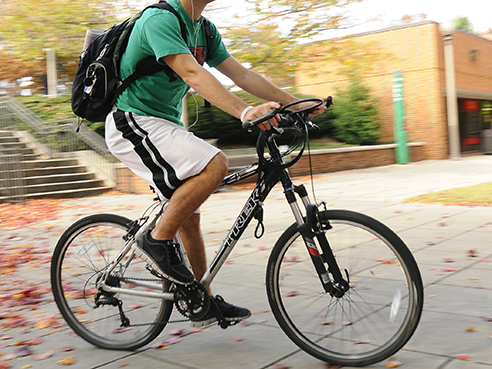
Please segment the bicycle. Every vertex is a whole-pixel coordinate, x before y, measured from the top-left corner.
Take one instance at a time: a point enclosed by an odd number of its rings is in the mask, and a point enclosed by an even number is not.
[[[260,132],[257,143],[258,161],[224,178],[223,186],[230,185],[257,174],[257,183],[202,279],[189,286],[178,285],[160,278],[142,261],[133,255],[132,246],[143,233],[154,225],[165,209],[166,204],[158,200],[138,219],[133,221],[114,214],[90,215],[76,222],[63,233],[54,251],[51,267],[51,284],[56,303],[67,324],[84,340],[103,349],[134,350],[153,341],[168,324],[174,307],[186,320],[203,317],[212,309],[221,327],[226,328],[231,324],[224,319],[207,290],[248,225],[255,218],[259,221],[255,234],[258,239],[263,233],[263,202],[274,186],[280,181],[295,219],[276,242],[269,257],[266,273],[266,289],[271,310],[281,328],[292,341],[308,354],[328,363],[353,366],[364,366],[384,360],[402,348],[416,330],[423,309],[423,286],[417,263],[403,241],[385,225],[366,215],[346,210],[327,210],[323,203],[313,204],[304,185],[294,185],[287,169],[300,159],[308,142],[308,129],[314,126],[307,116],[310,110],[324,103],[322,99],[306,99],[282,107],[243,125],[246,130],[279,114],[279,127]],[[287,134],[290,144],[286,150],[278,144],[282,133]],[[314,103],[313,107],[294,110],[289,109],[302,102]],[[186,252],[182,251],[184,260],[188,266]]]

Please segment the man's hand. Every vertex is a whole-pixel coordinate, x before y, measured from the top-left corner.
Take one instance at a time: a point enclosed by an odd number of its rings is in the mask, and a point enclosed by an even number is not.
[[[278,109],[282,106],[278,103],[274,102],[270,102],[260,105],[256,106],[252,109],[247,112],[244,117],[245,121],[254,119],[266,114],[269,113],[271,109]],[[277,127],[278,123],[276,122],[280,121],[280,116],[276,115],[275,117],[258,125],[261,130],[269,130],[272,126]]]
[[[313,110],[308,116],[311,118],[318,115],[322,114],[327,108],[324,103]],[[299,104],[292,109],[296,109],[307,108],[310,106],[312,106],[316,104],[313,102],[305,102],[307,103]],[[323,99],[326,103],[327,99],[328,98],[324,98]]]

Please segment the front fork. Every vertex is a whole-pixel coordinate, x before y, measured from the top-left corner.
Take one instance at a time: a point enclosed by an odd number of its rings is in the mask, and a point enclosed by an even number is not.
[[[299,231],[304,241],[314,266],[324,290],[331,295],[338,298],[342,297],[349,289],[349,278],[348,271],[345,269],[345,278],[343,276],[332,249],[329,244],[326,233],[331,227],[328,221],[322,222],[320,218],[319,209],[317,205],[310,203],[305,187],[302,185],[292,187],[290,195],[286,189],[286,195],[297,222]],[[303,218],[295,197],[295,192],[300,196],[306,209],[306,216]],[[314,240],[318,240],[319,250]],[[327,270],[325,263],[329,266]]]

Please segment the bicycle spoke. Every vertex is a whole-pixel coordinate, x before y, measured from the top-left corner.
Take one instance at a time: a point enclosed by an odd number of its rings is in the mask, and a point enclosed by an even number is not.
[[[387,240],[394,235],[386,228],[379,229],[377,224],[372,227],[360,222],[359,217],[370,224],[366,217],[343,211],[325,211],[326,217],[334,213],[330,220],[332,228],[326,234],[343,275],[348,274],[350,288],[341,298],[325,293],[296,226],[288,229],[276,244],[269,263],[267,286],[272,309],[280,325],[293,341],[310,354],[328,362],[349,365],[365,365],[385,359],[387,355],[396,351],[405,343],[414,331],[420,316],[422,300],[421,280],[413,260],[407,260],[410,254],[400,241],[394,240],[395,245]]]
[[[135,280],[153,278],[157,292],[167,291],[169,283],[155,282],[155,278],[145,269],[145,263],[130,254],[128,269],[117,267],[107,276],[108,269],[114,258],[123,250],[125,243],[123,237],[126,233],[129,220],[120,217],[107,215],[99,215],[86,218],[72,226],[62,237],[55,251],[52,263],[52,280],[55,300],[68,323],[80,336],[97,346],[110,349],[133,349],[149,342],[164,328],[172,309],[172,302],[144,296],[136,296],[123,293],[125,288],[132,291],[145,291],[147,287],[141,287],[124,279],[123,272]],[[104,279],[110,287],[123,289],[122,293],[105,292],[98,290],[98,284]]]

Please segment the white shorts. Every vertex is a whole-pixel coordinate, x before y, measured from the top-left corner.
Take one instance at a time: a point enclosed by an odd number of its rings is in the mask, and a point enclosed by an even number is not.
[[[200,173],[210,161],[220,150],[201,139],[177,124],[161,118],[155,117],[142,116],[114,109],[106,118],[105,127],[106,142],[111,153],[129,167],[128,168],[148,182],[158,193],[161,199],[170,199],[175,190],[187,179]]]

